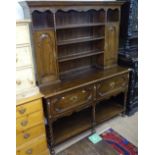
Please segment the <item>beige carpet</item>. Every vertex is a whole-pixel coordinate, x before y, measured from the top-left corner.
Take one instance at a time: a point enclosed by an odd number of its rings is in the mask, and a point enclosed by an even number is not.
[[[106,130],[108,128],[112,128],[120,134],[131,142],[135,145],[138,146],[138,113],[133,114],[135,115],[129,117],[127,116],[124,117],[118,116],[107,121],[98,126],[96,130],[99,134]],[[65,142],[61,144],[55,148],[56,152],[56,153],[61,151],[80,140],[81,139],[85,137],[91,133],[90,130],[88,131],[83,133]]]

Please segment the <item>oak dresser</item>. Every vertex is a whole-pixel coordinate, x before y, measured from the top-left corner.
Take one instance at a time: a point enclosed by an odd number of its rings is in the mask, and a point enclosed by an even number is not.
[[[96,125],[113,117],[119,114],[124,114],[126,110],[126,100],[128,88],[129,73],[130,69],[129,68],[121,67],[117,64],[118,56],[119,30],[121,5],[125,2],[119,1],[110,2],[96,1],[24,1],[20,3],[24,10],[25,17],[30,17],[32,21],[32,36],[34,43],[35,62],[37,79],[36,80],[42,94],[44,95],[43,100],[43,104],[47,121],[48,142],[50,146],[50,154],[55,155],[54,147],[58,144],[86,130],[91,129],[95,132]]]

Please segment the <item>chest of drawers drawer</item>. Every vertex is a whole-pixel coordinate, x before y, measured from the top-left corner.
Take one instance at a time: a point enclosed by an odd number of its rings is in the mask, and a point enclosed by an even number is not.
[[[42,125],[38,125],[34,127],[29,129],[17,134],[16,137],[16,145],[17,147],[21,145],[23,145],[27,143],[36,138],[37,138],[43,134],[45,134],[45,129],[44,124],[40,124]]]
[[[37,100],[36,100],[23,104],[16,107],[16,118],[18,118],[29,114],[37,111],[42,110],[42,103],[41,99]]]
[[[97,86],[97,99],[99,99],[108,94],[114,93],[115,92],[119,92],[124,89],[125,89],[128,84],[128,74],[124,74],[126,75],[122,75],[108,79],[96,84]]]
[[[42,123],[43,123],[44,119],[43,120],[43,115],[42,111],[38,111],[38,112],[33,113],[22,117],[17,119],[16,121],[16,125],[17,135],[18,133],[30,128]]]
[[[65,93],[55,97],[51,98],[51,112],[53,115],[57,115],[65,112],[76,108],[76,107],[88,104],[92,101],[93,95],[93,87],[91,86],[87,87],[86,87],[69,92]]]
[[[41,136],[41,137],[37,139],[34,141],[32,142],[34,143],[29,143],[29,144],[21,148],[17,149],[17,155],[40,155],[40,153],[45,151],[46,149],[47,151],[47,145],[45,136]]]
[[[16,73],[16,90],[17,92],[22,90],[31,88],[35,86],[35,81],[32,68],[30,68],[32,67],[21,70],[17,70]]]
[[[16,47],[16,67],[33,66],[32,65],[31,50],[30,46],[18,46],[20,47]]]
[[[16,29],[16,44],[23,44],[31,42],[30,41],[29,30],[29,26],[26,24],[21,24],[17,26]]]

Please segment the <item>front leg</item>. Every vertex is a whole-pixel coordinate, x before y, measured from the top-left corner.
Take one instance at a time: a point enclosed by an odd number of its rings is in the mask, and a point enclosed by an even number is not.
[[[49,143],[50,149],[49,147],[50,151],[50,155],[57,155],[55,153],[54,146],[54,142],[53,127],[53,121],[52,116],[50,110],[51,107],[50,104],[51,106],[50,99],[48,99],[47,104],[47,121],[49,129]]]

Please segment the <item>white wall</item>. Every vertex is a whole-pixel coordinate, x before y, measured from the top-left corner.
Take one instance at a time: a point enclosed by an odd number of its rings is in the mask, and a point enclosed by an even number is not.
[[[24,1],[22,0],[16,0],[16,17],[17,21],[19,19],[24,19],[23,9],[22,8],[19,4],[18,2],[20,1]],[[97,0],[100,1],[110,1],[108,0]],[[112,1],[116,1],[114,0],[109,0]],[[91,1],[91,0],[87,0],[90,1]],[[82,1],[83,0],[81,0],[81,1]],[[95,0],[92,0],[93,1]]]

